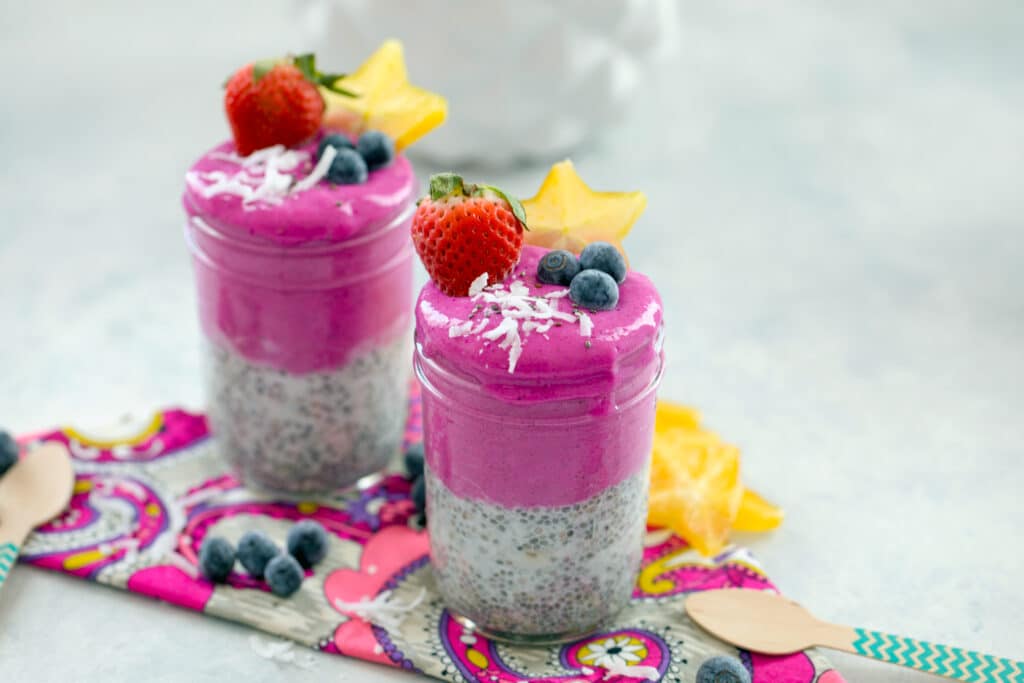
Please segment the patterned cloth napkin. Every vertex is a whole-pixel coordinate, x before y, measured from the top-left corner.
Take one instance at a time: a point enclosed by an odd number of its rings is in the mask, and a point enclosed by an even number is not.
[[[140,423],[120,425],[116,433],[95,434],[68,427],[32,437],[33,441],[58,441],[67,445],[74,458],[77,477],[71,505],[65,514],[39,530],[26,542],[21,559],[31,564],[149,596],[206,614],[232,620],[325,652],[351,656],[460,683],[567,683],[657,680],[674,683],[691,683],[702,660],[715,653],[738,654],[751,672],[754,683],[842,683],[843,679],[815,650],[778,658],[738,651],[703,632],[684,615],[683,598],[689,592],[731,586],[775,590],[747,551],[735,547],[710,560],[699,556],[669,532],[653,529],[646,537],[643,564],[631,604],[607,630],[567,645],[527,649],[496,643],[465,630],[444,609],[431,581],[428,535],[417,526],[408,480],[393,472],[367,488],[331,498],[303,500],[268,498],[246,490],[224,467],[203,415],[171,408]],[[315,518],[333,534],[328,556],[308,574],[298,594],[280,599],[238,567],[226,584],[214,585],[197,575],[197,552],[207,534],[223,535],[234,543],[245,531],[261,528],[282,546],[287,530],[298,518]],[[413,387],[405,445],[419,440],[421,428],[419,394]]]

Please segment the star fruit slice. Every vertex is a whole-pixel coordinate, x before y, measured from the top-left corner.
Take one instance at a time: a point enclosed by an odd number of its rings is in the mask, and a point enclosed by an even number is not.
[[[326,106],[324,122],[328,127],[339,128],[357,134],[367,130],[379,130],[392,137],[398,150],[405,149],[427,133],[443,123],[447,116],[447,102],[443,97],[409,83],[401,42],[388,39],[356,71],[335,81],[334,87],[353,93],[356,97],[350,97],[321,88]]]
[[[784,513],[782,509],[770,503],[753,490],[749,489],[744,489],[738,513],[733,525],[734,530],[744,532],[763,532],[772,530],[780,526],[784,518]]]
[[[738,513],[743,493],[739,475],[739,451],[710,432],[673,427],[656,431],[653,450],[648,521],[651,525],[669,528],[704,555],[713,555],[725,548],[734,521]]]
[[[523,236],[526,243],[551,249],[566,249],[578,254],[587,244],[598,241],[610,242],[622,251],[621,243],[646,207],[646,196],[641,192],[597,192],[588,187],[577,173],[571,161],[565,160],[552,166],[536,195],[522,202],[526,212],[529,231]]]

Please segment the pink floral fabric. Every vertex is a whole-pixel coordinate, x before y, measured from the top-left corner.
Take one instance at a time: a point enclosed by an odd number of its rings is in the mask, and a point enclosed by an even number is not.
[[[682,601],[689,592],[732,586],[775,590],[747,551],[736,547],[709,561],[690,550],[682,540],[662,530],[650,530],[632,603],[607,630],[570,644],[545,648],[518,648],[492,642],[467,630],[447,613],[433,589],[429,563],[429,538],[417,525],[408,482],[400,473],[387,474],[370,487],[326,499],[278,500],[249,492],[224,468],[203,415],[172,408],[113,435],[87,434],[69,427],[34,436],[31,440],[66,443],[75,460],[77,479],[71,505],[61,517],[36,532],[24,547],[22,561],[163,600],[187,609],[237,621],[324,652],[346,655],[462,683],[559,683],[639,681],[654,670],[663,682],[691,682],[703,659],[719,652],[739,656],[757,683],[842,683],[842,677],[815,651],[778,658],[739,652],[699,630],[684,614]],[[197,573],[197,555],[204,538],[213,533],[234,539],[247,529],[261,528],[280,542],[295,519],[316,518],[333,535],[328,558],[308,572],[301,591],[285,601],[271,595],[264,584],[236,568],[226,584],[212,585]],[[406,445],[420,439],[419,395],[414,385],[410,400]]]

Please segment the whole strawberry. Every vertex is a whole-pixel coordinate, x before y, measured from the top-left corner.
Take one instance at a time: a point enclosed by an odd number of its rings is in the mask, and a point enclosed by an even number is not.
[[[308,54],[273,60],[263,60],[244,66],[234,73],[225,86],[224,105],[238,153],[244,155],[274,145],[295,146],[311,138],[320,128],[325,106],[317,86],[322,85],[332,89],[333,84],[341,75],[316,72],[314,55]]]
[[[494,186],[466,184],[460,176],[449,173],[433,175],[430,180],[430,195],[421,200],[412,221],[411,233],[414,245],[428,274],[441,291],[450,296],[468,296],[470,285],[482,274],[487,273],[487,284],[497,283],[507,277],[518,262],[522,248],[526,214],[519,201]]]

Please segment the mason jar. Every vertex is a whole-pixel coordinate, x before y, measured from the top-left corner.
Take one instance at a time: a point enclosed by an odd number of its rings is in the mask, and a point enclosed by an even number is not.
[[[359,185],[334,185],[324,181],[265,201],[223,179],[253,175],[258,183],[261,164],[233,155],[228,142],[201,158],[188,173],[184,201],[187,218],[185,234],[193,259],[203,343],[205,389],[211,426],[220,452],[245,485],[288,494],[329,493],[382,469],[400,448],[404,425],[411,350],[412,253],[409,230],[417,183],[409,161],[400,156]],[[316,140],[276,162],[276,174],[289,167],[299,178],[313,171]]]
[[[524,339],[514,372],[509,372],[498,341],[444,333],[462,322],[470,300],[446,298],[429,283],[418,300],[414,367],[422,385],[427,513],[434,576],[445,606],[475,629],[491,637],[511,642],[548,643],[572,640],[597,629],[629,602],[642,556],[657,387],[663,364],[660,299],[644,277],[632,274],[634,287],[623,286],[623,301],[644,299],[642,308],[594,314],[594,335],[584,341],[570,323]],[[522,270],[528,273],[535,260],[528,246]],[[526,282],[540,296],[554,288]]]

